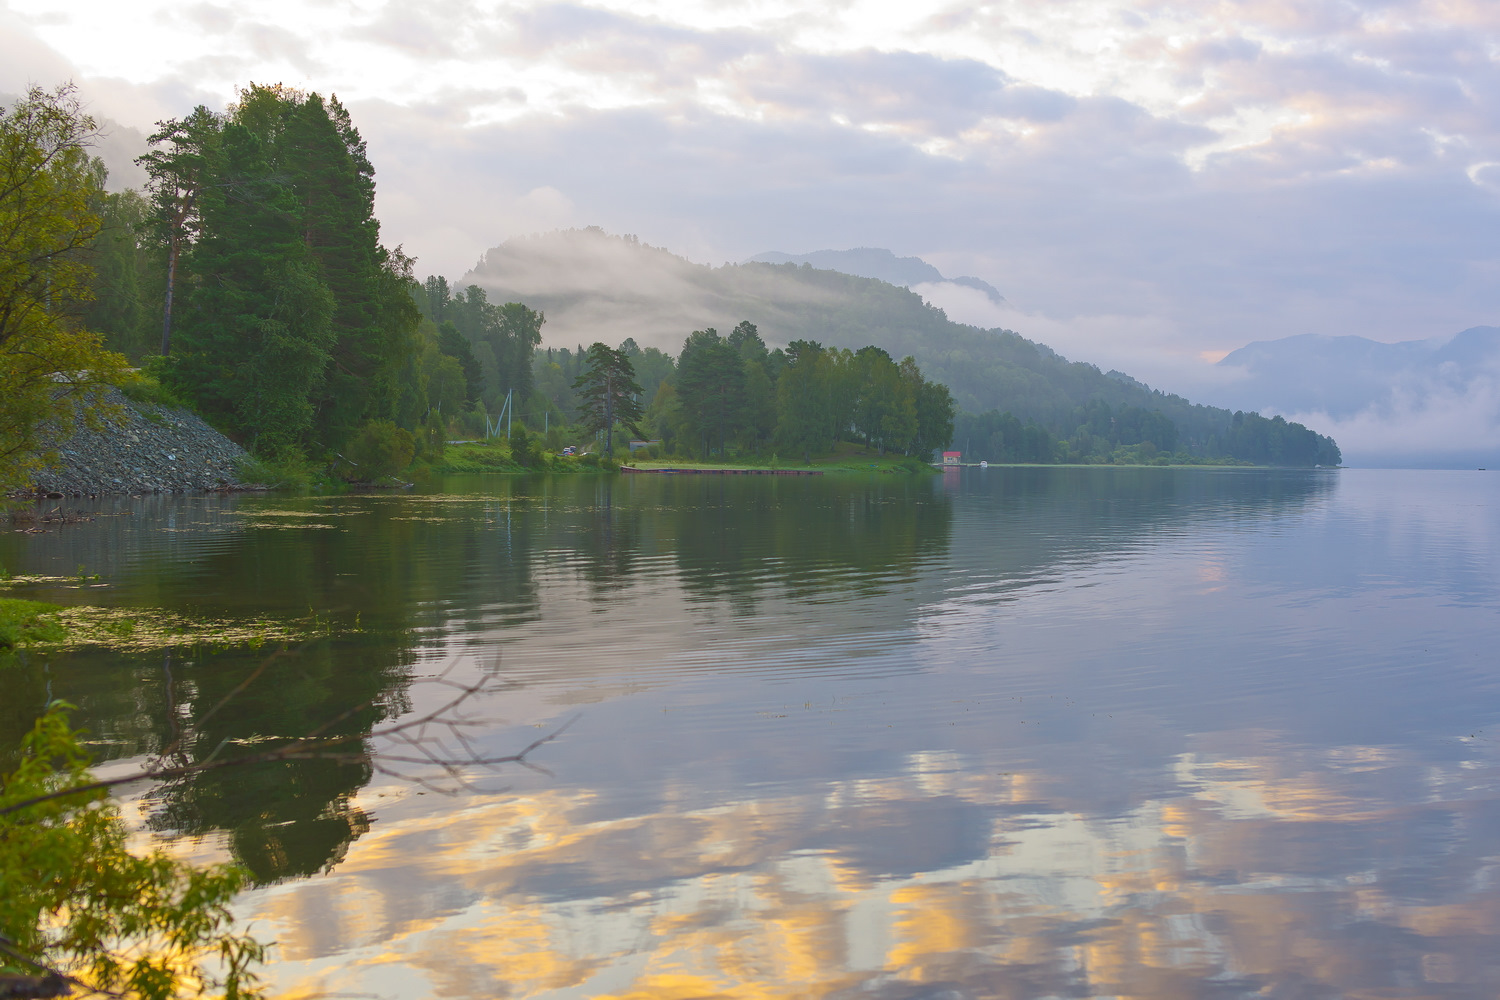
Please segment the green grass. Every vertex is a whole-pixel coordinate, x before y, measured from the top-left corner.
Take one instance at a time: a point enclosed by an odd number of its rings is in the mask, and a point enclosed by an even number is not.
[[[0,651],[8,651],[36,644],[62,643],[67,637],[67,628],[55,617],[62,607],[42,602],[0,597]]]
[[[513,461],[507,444],[497,439],[493,442],[468,442],[461,444],[449,444],[444,450],[442,457],[433,461],[430,467],[431,472],[439,474],[472,474],[501,473],[516,474],[541,472],[564,473],[594,473],[613,470],[592,456],[562,458],[555,455],[544,455],[544,463],[537,467],[525,467]]]
[[[276,459],[249,455],[240,461],[236,471],[241,482],[248,485],[258,485],[278,490],[311,491],[322,493],[341,493],[347,490],[347,484],[331,474],[325,466],[316,463],[299,453],[294,452]]]
[[[811,458],[810,462],[797,458],[774,455],[737,456],[721,461],[704,461],[672,458],[641,459],[637,462],[621,455],[621,461],[643,469],[658,468],[701,469],[766,469],[809,470],[843,474],[925,474],[933,471],[931,466],[915,457],[890,454],[882,455],[858,445],[840,443],[833,454]]]

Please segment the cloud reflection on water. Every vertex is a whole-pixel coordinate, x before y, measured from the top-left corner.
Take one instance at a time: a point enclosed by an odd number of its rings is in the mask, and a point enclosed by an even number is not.
[[[1439,767],[1375,746],[1298,750],[1265,733],[1216,734],[1211,745],[1176,758],[1173,789],[1109,819],[1089,816],[1041,791],[1067,784],[1068,774],[996,773],[974,761],[912,759],[902,774],[735,800],[713,808],[589,818],[597,790],[581,789],[467,801],[455,810],[377,823],[330,879],[276,888],[253,905],[283,942],[277,981],[295,996],[321,989],[376,989],[388,964],[411,965],[439,996],[757,997],[1090,996],[1172,997],[1420,993],[1424,983],[1495,983],[1500,907],[1485,846],[1498,831],[1492,753],[1476,749]],[[1395,804],[1393,787],[1423,786],[1426,800]]]

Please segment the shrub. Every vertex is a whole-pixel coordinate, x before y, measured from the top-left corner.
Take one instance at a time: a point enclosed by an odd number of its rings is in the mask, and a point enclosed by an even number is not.
[[[434,409],[417,429],[417,452],[420,457],[430,461],[442,458],[446,445],[448,429],[439,412]]]
[[[233,898],[248,882],[247,872],[233,865],[194,868],[159,850],[143,854],[127,849],[130,833],[119,809],[95,783],[80,739],[84,734],[69,727],[65,703],[53,702],[23,741],[19,767],[0,781],[0,886],[0,927],[6,938],[0,969],[7,986],[32,987],[9,995],[54,996],[70,992],[64,981],[59,992],[40,992],[53,983],[34,975],[38,961],[73,976],[85,994],[105,993],[159,1000],[184,996],[219,996],[244,1000],[264,996],[252,969],[264,959],[265,946],[246,935],[234,934]]]
[[[511,458],[517,464],[527,468],[538,468],[542,463],[543,457],[530,436],[523,426],[517,425],[513,429],[509,439]]]
[[[372,481],[385,476],[393,476],[402,471],[410,464],[415,454],[415,442],[411,433],[387,420],[373,420],[367,422],[356,432],[347,449],[348,460],[355,468],[346,478],[363,481]]]

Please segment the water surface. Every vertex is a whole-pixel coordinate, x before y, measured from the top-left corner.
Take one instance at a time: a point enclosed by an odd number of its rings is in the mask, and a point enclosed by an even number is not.
[[[0,537],[0,565],[64,579],[23,588],[40,599],[166,610],[211,621],[297,621],[310,636],[215,715],[203,716],[267,658],[270,648],[54,655],[9,672],[0,732],[8,746],[49,695],[76,702],[102,756],[129,761],[184,734],[187,759],[306,731],[360,704],[337,728],[352,735],[438,704],[434,674],[493,682],[475,712],[480,752],[510,753],[576,715],[577,723],[533,756],[551,775],[510,768],[449,796],[382,772],[393,747],[367,738],[365,759],[213,772],[138,797],[144,826],[188,854],[238,857],[258,878],[241,910],[279,944],[271,977],[289,996],[331,991],[394,997],[1493,997],[1500,988],[1500,786],[1495,777],[1500,714],[1500,478],[1447,472],[992,468],[926,478],[456,478],[407,495],[169,498],[107,504],[98,520],[49,533]]]

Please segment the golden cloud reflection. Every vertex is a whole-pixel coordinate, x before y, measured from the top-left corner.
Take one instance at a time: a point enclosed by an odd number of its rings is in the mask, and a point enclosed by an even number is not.
[[[1002,997],[1104,995],[1151,998],[1257,995],[1426,996],[1429,984],[1500,983],[1500,894],[1494,889],[1493,788],[1476,784],[1472,762],[1415,762],[1374,747],[1336,750],[1218,755],[1201,749],[1176,760],[1173,790],[1113,816],[1093,816],[1016,792],[1058,786],[1056,775],[947,770],[938,780],[931,761],[914,760],[904,776],[831,784],[816,792],[787,790],[709,808],[621,813],[600,791],[579,790],[472,799],[449,811],[379,820],[330,877],[266,889],[247,902],[280,939],[277,987],[292,995],[336,988],[389,993],[395,968],[412,995],[455,997]],[[1428,785],[1428,797],[1406,794],[1409,781]]]

